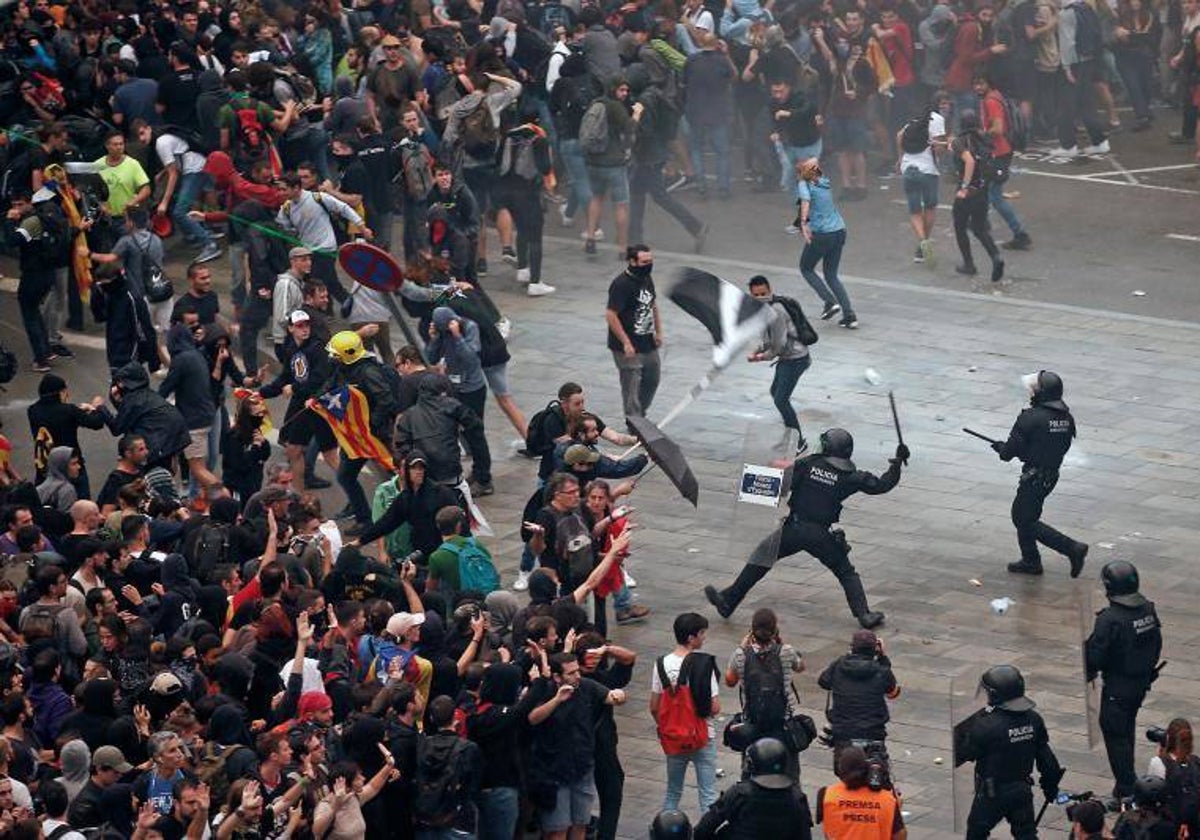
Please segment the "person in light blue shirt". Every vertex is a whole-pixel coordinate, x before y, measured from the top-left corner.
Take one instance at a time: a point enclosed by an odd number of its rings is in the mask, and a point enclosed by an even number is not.
[[[805,242],[799,265],[801,274],[823,301],[822,319],[827,320],[841,312],[840,327],[856,329],[858,322],[848,295],[838,276],[838,270],[847,235],[845,221],[834,205],[830,180],[823,175],[817,158],[810,158],[796,164],[799,181],[797,188],[797,202],[800,209],[796,224]],[[815,271],[818,262],[822,264],[824,278]]]

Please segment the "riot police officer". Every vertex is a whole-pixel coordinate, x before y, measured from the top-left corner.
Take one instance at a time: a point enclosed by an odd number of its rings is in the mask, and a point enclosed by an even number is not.
[[[812,819],[807,799],[797,783],[788,774],[789,755],[785,745],[776,738],[761,738],[746,750],[749,777],[727,789],[702,817],[694,832],[695,840],[712,840],[718,836],[723,840],[760,840],[765,837],[774,840],[811,840]]]
[[[1134,762],[1135,729],[1137,713],[1161,666],[1157,665],[1162,646],[1161,624],[1153,603],[1139,593],[1139,579],[1136,567],[1128,561],[1112,561],[1105,565],[1101,575],[1110,605],[1097,614],[1093,630],[1085,644],[1086,677],[1089,682],[1099,674],[1103,679],[1099,722],[1115,783],[1113,794],[1119,798],[1131,795],[1135,781]]]
[[[836,748],[853,740],[882,741],[886,740],[886,725],[889,720],[887,700],[899,697],[900,690],[881,642],[874,633],[868,630],[859,630],[854,633],[849,654],[842,656],[830,663],[818,678],[818,685],[831,693],[826,713],[831,727],[830,738]]]
[[[870,610],[861,580],[848,558],[850,548],[842,531],[831,527],[839,521],[843,501],[857,492],[878,495],[891,491],[899,483],[901,462],[906,462],[910,452],[904,444],[899,444],[886,472],[879,476],[858,469],[850,459],[853,451],[853,439],[849,432],[836,428],[825,431],[820,438],[821,452],[800,456],[794,463],[788,504],[790,512],[781,527],[759,544],[733,584],[721,591],[710,585],[705,587],[705,595],[722,617],[729,617],[751,589],[780,558],[806,550],[833,572],[843,587],[850,610],[863,628],[871,629],[883,623],[885,614]]]
[[[1058,481],[1060,466],[1076,434],[1075,421],[1063,399],[1063,382],[1055,372],[1042,370],[1030,380],[1031,406],[1020,413],[1006,441],[996,441],[991,445],[1003,462],[1018,458],[1023,465],[1016,495],[1011,508],[1011,517],[1017,533],[1022,559],[1007,566],[1011,573],[1038,575],[1043,573],[1038,543],[1067,556],[1070,562],[1070,577],[1078,577],[1089,549],[1087,544],[1075,541],[1041,521],[1044,503]]]
[[[1026,697],[1024,680],[1018,669],[1008,664],[990,668],[981,678],[981,687],[987,694],[987,706],[954,727],[954,753],[955,767],[967,762],[975,762],[975,793],[967,824],[966,840],[985,840],[1001,820],[1008,820],[1014,840],[1032,840],[1037,837],[1033,805],[1032,770],[1036,761],[1040,778],[1039,783],[1047,799],[1056,798],[1063,771],[1050,747],[1046,727],[1032,700]]]
[[[1113,838],[1147,838],[1151,840],[1174,840],[1179,836],[1179,827],[1166,804],[1168,786],[1166,780],[1153,776],[1144,776],[1135,781],[1132,792],[1133,808],[1123,810],[1114,827]]]

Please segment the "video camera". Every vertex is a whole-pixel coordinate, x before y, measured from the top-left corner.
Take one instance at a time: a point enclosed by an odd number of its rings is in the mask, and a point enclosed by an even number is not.
[[[1145,737],[1150,741],[1164,747],[1166,746],[1167,736],[1168,734],[1166,728],[1155,726],[1147,728],[1145,732]]]
[[[415,550],[402,558],[397,559],[393,558],[391,562],[398,574],[402,575],[406,567],[410,564],[415,564],[424,559],[425,555],[423,551],[419,550]]]
[[[868,765],[868,774],[867,783],[871,790],[894,789],[890,771],[890,761],[885,742],[881,740],[853,739],[834,742],[830,726],[824,726],[818,739],[823,745],[834,748],[852,746],[862,749],[866,756]]]

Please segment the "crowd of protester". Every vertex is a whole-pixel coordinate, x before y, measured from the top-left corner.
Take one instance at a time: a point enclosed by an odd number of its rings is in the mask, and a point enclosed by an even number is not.
[[[1033,245],[1002,189],[1013,153],[1044,140],[1058,157],[1107,153],[1121,96],[1133,107],[1132,132],[1153,128],[1156,101],[1178,108],[1183,123],[1171,140],[1195,144],[1200,93],[1200,13],[1197,0],[963,2],[734,0],[612,4],[471,0],[337,3],[20,0],[4,10],[0,108],[6,241],[20,260],[19,307],[39,385],[28,414],[34,469],[0,446],[4,575],[0,582],[0,835],[31,838],[478,837],[508,840],[532,824],[550,838],[615,837],[624,781],[612,708],[624,703],[638,653],[609,640],[608,599],[618,625],[647,618],[624,560],[634,539],[625,500],[647,458],[611,459],[596,445],[637,443],[586,408],[584,387],[567,381],[545,408],[527,419],[507,385],[509,323],[487,292],[495,254],[532,298],[555,292],[543,272],[544,221],[579,230],[584,258],[597,260],[608,208],[623,270],[610,288],[607,326],[627,419],[644,414],[655,394],[662,334],[644,239],[648,197],[683,226],[699,251],[736,186],[796,202],[804,276],[847,329],[858,323],[837,271],[846,227],[832,202],[865,199],[873,175],[903,174],[919,262],[933,262],[931,230],[943,171],[956,170],[954,221],[965,274],[975,274],[967,231],[981,240],[998,282],[1005,266],[985,221],[994,206],[1012,230],[1011,250]],[[690,679],[704,742],[666,755],[667,811],[679,807],[687,764],[697,772],[702,837],[728,819],[735,800],[715,791],[718,670],[701,653],[707,621],[685,612],[651,681],[651,707],[663,735],[679,684]],[[495,492],[484,422],[489,392],[540,469],[522,519],[523,559],[507,592],[482,541],[477,500]],[[310,402],[353,389],[367,398],[370,432],[392,452],[396,472],[373,483]],[[337,247],[360,238],[393,252],[406,269],[398,297],[352,282],[337,266]],[[69,390],[73,354],[62,332],[87,330],[102,324],[110,392],[76,403]],[[725,678],[737,686],[756,651],[783,655],[789,673],[803,666],[770,617],[757,615]],[[747,778],[786,788],[799,774],[794,747],[781,759],[747,760]],[[104,479],[88,475],[88,453],[114,446],[118,464]],[[340,512],[322,508],[322,461],[346,500]],[[861,789],[867,759],[851,753],[845,776]],[[213,270],[231,273],[230,294],[214,289]],[[873,634],[856,654],[875,661]],[[181,277],[167,267],[184,250]]]

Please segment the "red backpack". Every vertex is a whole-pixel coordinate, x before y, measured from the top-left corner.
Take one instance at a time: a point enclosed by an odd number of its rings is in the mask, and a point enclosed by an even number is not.
[[[709,742],[708,723],[697,713],[692,692],[681,670],[677,685],[672,686],[664,665],[665,657],[660,657],[656,663],[662,690],[659,703],[657,719],[658,736],[664,752],[669,755],[675,755],[693,752],[703,747]]]

